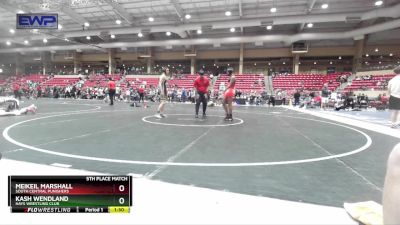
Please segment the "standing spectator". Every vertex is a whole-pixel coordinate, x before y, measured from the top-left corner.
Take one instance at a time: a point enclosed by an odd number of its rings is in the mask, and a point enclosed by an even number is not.
[[[182,91],[181,98],[183,103],[187,102],[186,101],[187,96],[187,92],[185,88],[183,86]]]
[[[389,109],[392,110],[391,115],[391,121],[392,123],[391,128],[397,128],[400,124],[400,74],[400,66],[399,66],[394,69],[394,71],[397,75],[389,81],[388,88],[388,93],[390,97],[389,100]]]
[[[282,105],[286,105],[286,91],[282,91],[282,100],[281,98],[282,102]]]
[[[144,89],[143,85],[141,85],[138,90],[139,96],[139,104],[142,99],[143,104],[144,102]]]
[[[272,104],[274,108],[275,106],[275,96],[273,95],[271,95],[268,102],[268,105],[269,107],[271,103]]]
[[[299,91],[298,89],[294,95],[294,101],[295,99],[294,104],[294,106],[296,106],[300,104],[300,96],[301,96]]]
[[[41,97],[42,93],[42,89],[40,85],[38,84],[36,88],[37,90],[37,92],[36,99]]]
[[[20,85],[18,83],[14,83],[13,88],[15,98],[21,100],[20,89]]]
[[[113,105],[114,101],[114,97],[116,90],[116,86],[115,81],[112,80],[112,76],[111,78],[110,76],[108,84],[108,89],[110,100],[110,105]]]
[[[327,105],[328,105],[329,100],[329,96],[330,92],[328,88],[328,85],[326,84],[324,84],[324,86],[321,92],[321,107],[324,111],[325,110]]]

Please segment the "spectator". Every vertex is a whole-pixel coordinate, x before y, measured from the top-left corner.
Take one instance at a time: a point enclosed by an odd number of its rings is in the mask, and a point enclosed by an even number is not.
[[[294,100],[294,106],[296,106],[300,104],[300,96],[301,96],[299,91],[297,90],[295,94],[294,93],[294,98],[295,102]]]
[[[322,98],[321,102],[321,106],[323,110],[326,110],[326,106],[328,105],[329,101],[330,90],[328,89],[328,85],[326,84],[324,84],[324,86],[321,92],[321,98]]]

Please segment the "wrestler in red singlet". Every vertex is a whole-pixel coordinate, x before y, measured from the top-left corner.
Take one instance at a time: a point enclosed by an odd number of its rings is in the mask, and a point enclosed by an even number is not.
[[[231,67],[227,69],[227,72],[230,77],[229,78],[229,83],[227,88],[224,94],[223,106],[225,110],[226,114],[225,121],[233,121],[232,111],[233,109],[232,105],[234,96],[235,96],[235,83],[236,81],[235,76],[233,73],[233,67],[232,69]]]

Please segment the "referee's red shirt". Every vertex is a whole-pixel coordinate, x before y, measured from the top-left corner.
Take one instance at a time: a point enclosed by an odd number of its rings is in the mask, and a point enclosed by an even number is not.
[[[115,81],[112,80],[108,82],[108,88],[112,90],[115,90],[116,88],[116,86]]]
[[[206,94],[208,91],[209,83],[209,79],[206,77],[204,75],[202,79],[199,75],[195,80],[194,85],[194,86],[198,92]]]

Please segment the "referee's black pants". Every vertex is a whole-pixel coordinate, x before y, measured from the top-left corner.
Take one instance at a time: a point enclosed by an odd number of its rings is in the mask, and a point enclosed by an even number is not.
[[[110,104],[111,105],[113,105],[114,99],[114,98],[116,91],[115,89],[109,89]]]
[[[196,111],[196,115],[198,115],[200,105],[202,102],[203,108],[203,115],[207,114],[206,113],[207,105],[207,100],[206,93],[202,93],[198,92],[197,95],[198,93],[198,98],[196,100],[196,105],[195,109]]]

